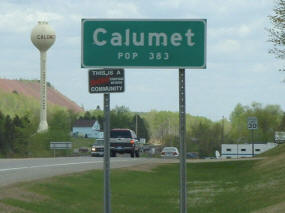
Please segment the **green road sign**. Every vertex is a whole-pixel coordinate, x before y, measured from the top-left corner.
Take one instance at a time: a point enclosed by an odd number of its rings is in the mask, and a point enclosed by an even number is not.
[[[102,67],[107,68],[140,68],[144,67],[155,68],[197,68],[202,69],[206,68],[206,19],[172,20],[138,20],[86,19],[82,19],[82,37],[81,66],[84,68]]]

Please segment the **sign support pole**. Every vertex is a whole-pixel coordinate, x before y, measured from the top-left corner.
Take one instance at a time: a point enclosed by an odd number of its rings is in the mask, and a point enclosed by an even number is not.
[[[252,157],[254,157],[254,131],[252,128],[251,133],[252,148]]]
[[[180,147],[180,213],[186,213],[187,211],[187,202],[186,204],[187,199],[186,180],[186,156],[185,135],[186,131],[185,104],[185,69],[179,69],[179,119],[180,125],[179,129]]]
[[[105,93],[104,96],[104,213],[111,213],[111,208],[110,189],[110,142],[109,144],[110,132],[110,94]]]

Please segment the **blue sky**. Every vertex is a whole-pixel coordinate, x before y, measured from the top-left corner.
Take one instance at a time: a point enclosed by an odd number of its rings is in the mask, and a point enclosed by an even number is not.
[[[268,34],[264,28],[271,27],[267,16],[271,14],[275,1],[267,0],[159,0],[154,1],[146,0],[82,0],[78,1],[72,0],[59,1],[51,0],[47,1],[33,0],[0,0],[0,7],[0,59],[0,78],[17,79],[39,79],[40,75],[39,53],[30,40],[31,29],[41,20],[47,21],[55,29],[57,38],[55,43],[48,52],[47,67],[47,80],[62,93],[86,109],[94,109],[98,105],[103,106],[103,95],[88,94],[87,70],[80,67],[81,45],[81,18],[105,18],[180,19],[203,18],[207,19],[207,70],[186,70],[186,111],[192,115],[203,116],[218,121],[223,116],[228,117],[238,103],[249,105],[253,102],[259,102],[263,104],[278,104],[285,109],[282,93],[285,89],[285,84],[281,81],[285,78],[283,73],[278,72],[278,68],[283,67],[283,62],[268,53],[268,49],[272,46],[267,41]],[[178,111],[178,69],[126,69],[125,73],[126,89],[123,94],[111,94],[111,107],[125,105],[133,111],[167,110],[172,111]]]

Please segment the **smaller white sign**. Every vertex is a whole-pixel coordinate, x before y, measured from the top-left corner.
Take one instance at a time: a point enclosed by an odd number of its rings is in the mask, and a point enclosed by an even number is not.
[[[248,129],[249,129],[253,130],[258,129],[258,122],[256,117],[248,117]]]
[[[71,149],[72,147],[72,142],[50,142],[50,149]]]

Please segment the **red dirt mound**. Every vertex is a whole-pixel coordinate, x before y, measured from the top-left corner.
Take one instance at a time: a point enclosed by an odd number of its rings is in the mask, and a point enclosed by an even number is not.
[[[6,92],[16,92],[18,93],[26,96],[33,97],[39,100],[40,98],[40,86],[39,82],[35,81],[10,80],[6,79],[0,79],[0,89],[1,89]],[[48,103],[51,103],[57,105],[62,106],[75,112],[82,112],[83,110],[82,108],[55,89],[51,87],[47,87],[47,95]]]

